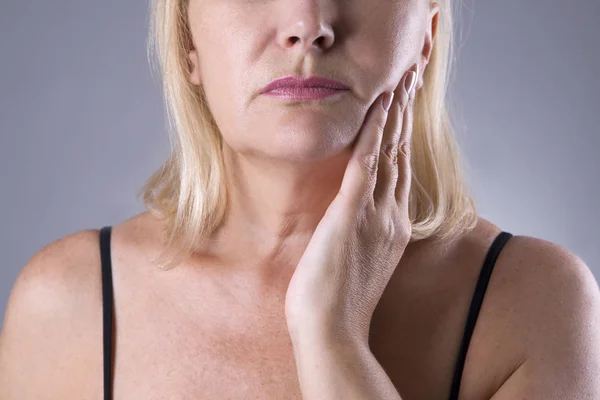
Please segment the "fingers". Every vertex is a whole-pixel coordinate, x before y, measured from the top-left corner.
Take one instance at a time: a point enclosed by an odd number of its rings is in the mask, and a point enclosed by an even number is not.
[[[413,124],[413,114],[415,93],[416,89],[413,88],[404,112],[402,127],[398,149],[398,175],[397,182],[394,189],[395,194],[394,197],[399,208],[404,211],[407,218],[409,209],[408,209],[412,175],[411,156],[410,149],[411,151]]]
[[[394,203],[395,195],[399,181],[406,181],[406,162],[404,154],[399,151],[399,142],[405,142],[410,139],[410,129],[412,129],[412,116],[408,120],[405,116],[407,111],[413,112],[410,103],[410,95],[405,88],[405,84],[410,85],[410,76],[415,72],[412,68],[405,75],[394,93],[386,92],[380,95],[369,110],[357,139],[353,152],[345,172],[339,193],[353,210],[369,202],[373,205],[385,203],[389,204]],[[384,107],[384,98],[391,95],[389,111]],[[399,158],[402,158],[402,170],[400,173],[398,166]],[[416,75],[411,84],[414,88],[416,80]],[[402,196],[403,190],[399,188],[399,195]]]
[[[404,112],[407,106],[412,88],[416,82],[416,76],[412,69],[405,74],[403,79],[397,87],[392,105],[389,111],[387,123],[384,132],[380,149],[379,162],[375,189],[373,195],[374,202],[377,208],[380,206],[387,207],[392,202],[396,203],[395,198],[395,191],[398,180],[399,168],[398,164],[399,160],[399,143],[402,139],[401,135],[403,131],[404,121]]]

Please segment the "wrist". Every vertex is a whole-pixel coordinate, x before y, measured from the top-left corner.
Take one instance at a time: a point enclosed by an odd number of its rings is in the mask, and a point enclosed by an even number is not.
[[[288,321],[288,330],[294,347],[303,348],[325,348],[335,350],[342,350],[350,348],[368,347],[368,335],[358,335],[356,329],[350,329],[345,325],[328,318],[317,317],[313,316],[292,322]]]

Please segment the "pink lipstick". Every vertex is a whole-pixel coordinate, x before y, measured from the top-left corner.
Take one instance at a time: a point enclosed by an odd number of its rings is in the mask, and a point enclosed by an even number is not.
[[[341,94],[349,90],[349,87],[340,82],[320,77],[311,77],[306,79],[299,77],[290,76],[273,81],[262,90],[261,94],[295,100],[314,100]]]

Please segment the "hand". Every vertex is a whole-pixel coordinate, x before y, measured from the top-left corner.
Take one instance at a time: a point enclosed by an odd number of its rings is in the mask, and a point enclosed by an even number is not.
[[[378,97],[371,107],[359,133],[355,147],[345,172],[340,190],[318,225],[292,276],[286,295],[285,310],[289,331],[293,333],[307,329],[335,330],[336,333],[368,341],[369,328],[374,310],[404,252],[412,233],[408,209],[409,192],[411,183],[410,148],[413,117],[414,89],[407,93],[404,82],[410,83],[410,74],[415,72],[415,87],[418,65],[406,73],[395,90],[389,113],[382,106],[382,100],[387,92]]]

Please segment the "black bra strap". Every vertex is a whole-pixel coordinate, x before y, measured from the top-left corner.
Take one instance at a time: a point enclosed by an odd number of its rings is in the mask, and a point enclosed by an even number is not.
[[[456,365],[450,395],[450,400],[456,400],[458,397],[462,375],[468,349],[475,325],[491,275],[494,266],[500,252],[508,240],[513,236],[511,233],[502,231],[495,239],[489,249],[480,273],[471,303]]]
[[[113,316],[113,297],[112,274],[112,269],[110,249],[110,244],[111,226],[104,226],[100,231],[100,244],[102,275],[102,291],[103,313],[103,338],[104,382],[104,400],[111,400],[112,386],[111,378],[112,362],[112,344]]]

